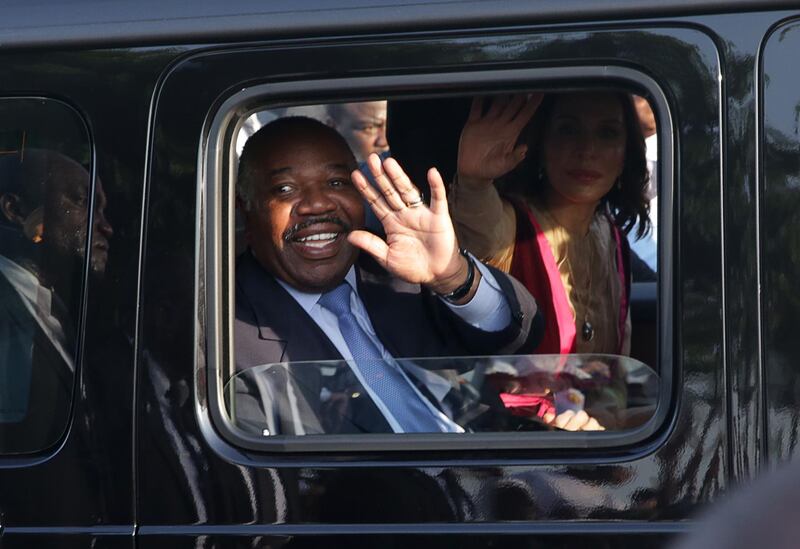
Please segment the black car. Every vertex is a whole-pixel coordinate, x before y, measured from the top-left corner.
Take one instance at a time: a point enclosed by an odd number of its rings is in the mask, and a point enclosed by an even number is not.
[[[71,0],[5,3],[0,20],[0,323],[0,546],[5,547],[187,548],[302,547],[656,547],[670,543],[702,508],[763,469],[793,457],[800,428],[800,396],[794,374],[800,304],[795,287],[800,269],[800,80],[800,10],[790,0],[576,2],[351,0],[199,3]],[[643,98],[655,114],[656,243],[637,256],[630,295],[631,356],[503,357],[449,357],[419,364],[481,397],[508,377],[558,373],[591,395],[597,362],[620,373],[625,407],[646,410],[640,419],[598,432],[566,432],[529,418],[456,433],[288,435],[243,426],[239,385],[263,390],[260,378],[289,363],[240,372],[234,365],[235,264],[243,247],[235,193],[240,145],[256,126],[291,113],[323,117],[333,104],[387,101],[388,146],[418,183],[431,163],[453,182],[459,135],[473,97],[610,91]],[[310,365],[334,385],[346,363]]]

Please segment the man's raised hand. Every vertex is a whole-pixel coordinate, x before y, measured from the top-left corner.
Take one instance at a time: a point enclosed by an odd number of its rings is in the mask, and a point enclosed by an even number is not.
[[[384,228],[386,240],[366,231],[360,230],[352,231],[347,238],[351,244],[369,253],[391,273],[408,282],[421,284],[440,294],[450,293],[464,283],[467,277],[468,266],[465,258],[459,253],[457,240],[449,214],[444,184],[438,170],[431,168],[428,172],[428,181],[431,191],[431,202],[429,207],[423,203],[421,193],[394,159],[389,158],[381,162],[377,154],[371,154],[367,162],[379,190],[374,189],[358,169],[352,173],[353,183],[367,201]],[[471,299],[472,291],[464,300]]]

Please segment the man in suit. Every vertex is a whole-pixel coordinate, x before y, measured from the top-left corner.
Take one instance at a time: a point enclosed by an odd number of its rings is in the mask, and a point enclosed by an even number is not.
[[[483,265],[459,249],[451,223],[442,179],[434,168],[428,174],[431,191],[431,206],[424,205],[418,190],[394,160],[372,155],[368,161],[378,191],[356,169],[356,160],[342,137],[334,130],[314,120],[297,117],[276,120],[258,131],[245,145],[240,164],[236,198],[245,218],[245,235],[249,248],[237,260],[235,355],[237,372],[234,401],[230,403],[232,415],[241,428],[264,435],[371,432],[459,432],[489,408],[465,397],[466,389],[425,369],[425,361],[399,360],[403,357],[453,357],[531,352],[539,340],[542,324],[533,298],[515,279]],[[386,241],[362,229],[365,199],[385,228]],[[348,360],[325,368],[305,361]]]
[[[55,151],[40,149],[27,149],[0,157],[0,304],[0,425],[2,433],[2,451],[8,453],[36,451],[54,443],[65,429],[72,391],[80,292],[87,253],[87,234],[89,226],[90,175],[81,164]],[[98,180],[92,231],[89,275],[95,277],[104,274],[112,229],[104,217],[105,196]]]

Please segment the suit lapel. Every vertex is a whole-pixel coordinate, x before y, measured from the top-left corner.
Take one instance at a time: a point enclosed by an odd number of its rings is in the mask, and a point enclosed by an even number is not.
[[[280,345],[280,356],[276,361],[290,361],[341,360],[342,356],[320,328],[306,312],[276,280],[259,265],[249,252],[244,252],[236,269],[240,269],[238,280],[242,290],[252,307],[256,320],[259,338],[266,341],[272,341]]]
[[[279,283],[261,267],[249,251],[241,255],[237,267],[237,281],[244,296],[252,308],[261,342],[274,344],[276,358],[271,362],[290,362],[332,360],[344,359],[319,326]],[[332,432],[343,433],[374,432],[391,432],[389,425],[369,396],[363,395],[359,398],[350,398],[341,423]],[[292,370],[292,378],[317,416],[323,415],[320,409],[321,377],[315,365],[296,365]]]

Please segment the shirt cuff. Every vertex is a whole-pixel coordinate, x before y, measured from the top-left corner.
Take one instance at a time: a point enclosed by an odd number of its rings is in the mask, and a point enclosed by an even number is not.
[[[511,321],[511,312],[506,297],[489,268],[470,254],[481,276],[476,293],[470,301],[462,305],[457,305],[442,299],[445,304],[458,316],[473,327],[489,332],[495,332],[500,331],[508,327]]]

